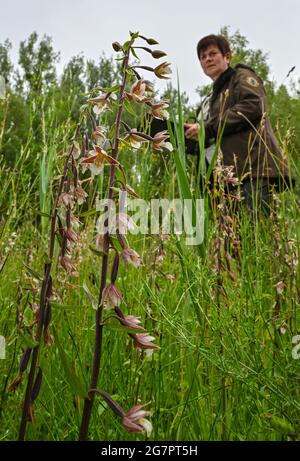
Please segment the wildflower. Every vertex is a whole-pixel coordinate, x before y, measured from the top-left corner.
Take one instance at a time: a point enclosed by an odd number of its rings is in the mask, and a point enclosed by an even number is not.
[[[281,295],[286,287],[287,287],[285,283],[283,281],[279,281],[276,285],[275,283],[275,287],[278,294]]]
[[[133,330],[145,331],[143,327],[139,325],[141,322],[139,319],[139,317],[136,317],[132,315],[120,316],[122,315],[117,315],[117,319],[119,320],[122,325]]]
[[[76,198],[79,205],[83,204],[85,200],[88,195],[80,185],[78,185],[74,190],[74,194]]]
[[[175,279],[175,275],[173,274],[166,274],[165,278],[170,281],[173,282]]]
[[[68,240],[73,242],[77,242],[79,238],[75,231],[74,231],[70,228],[68,228],[65,235]]]
[[[73,267],[71,260],[68,256],[64,255],[59,258],[59,262],[64,269],[68,272],[72,271]]]
[[[159,346],[156,345],[151,342],[156,338],[152,336],[147,333],[142,333],[140,334],[136,334],[132,336],[135,342],[135,346],[136,348],[141,350],[146,349],[154,350],[155,349],[159,349]]]
[[[163,261],[167,253],[165,249],[161,248],[160,249],[158,255],[156,258],[156,262],[157,264],[161,264]]]
[[[120,305],[122,297],[121,293],[116,287],[114,284],[108,284],[110,285],[106,285],[103,291],[102,295],[101,304],[105,305],[107,309],[113,308]]]
[[[92,133],[92,138],[95,142],[99,141],[100,142],[104,142],[106,139],[106,135],[105,137],[106,132],[106,128],[102,126],[96,126],[93,132]]]
[[[58,206],[63,205],[67,207],[69,204],[72,208],[74,198],[73,197],[72,195],[66,192],[64,192],[60,194],[58,201]]]
[[[153,428],[151,422],[145,418],[151,414],[150,412],[142,409],[147,405],[136,405],[129,410],[123,417],[122,422],[124,429],[128,432],[146,432],[147,436],[150,437]]]
[[[172,151],[173,149],[173,147],[171,143],[169,142],[165,142],[169,135],[167,130],[165,130],[163,131],[158,133],[157,132],[153,138],[152,143],[152,147],[154,151],[161,152],[165,149]]]
[[[85,158],[82,159],[80,163],[85,166],[88,165],[92,174],[96,175],[100,174],[104,167],[104,164],[115,165],[119,165],[119,162],[112,157],[107,154],[101,147],[95,145],[94,150],[90,151],[90,153],[89,157]]]
[[[81,153],[81,149],[79,144],[77,143],[79,142],[74,141],[73,143],[73,147],[72,154],[74,159],[77,160],[79,157]]]
[[[151,108],[150,111],[151,115],[156,118],[159,119],[164,120],[164,119],[168,120],[169,118],[169,114],[165,109],[169,106],[166,101],[163,101],[163,100],[156,103],[150,103]]]
[[[101,113],[110,108],[110,103],[108,99],[110,95],[110,93],[104,93],[104,94],[97,96],[98,97],[88,99],[88,102],[91,102],[93,105],[93,112],[97,115],[101,114]]]
[[[141,263],[141,259],[138,253],[134,250],[129,248],[125,248],[122,253],[121,255],[126,263],[131,264],[135,267],[138,267]]]
[[[220,165],[216,167],[216,171],[220,176],[225,184],[230,184],[234,186],[236,186],[241,182],[233,175],[235,174],[233,170],[234,166],[225,167],[222,165]]]
[[[169,79],[168,75],[172,73],[170,66],[170,63],[164,62],[156,67],[155,69],[154,67],[154,72],[157,77],[163,79]]]
[[[280,333],[280,334],[284,335],[285,334],[287,330],[287,326],[285,322],[283,322],[279,327],[278,329]]]
[[[116,216],[116,227],[120,234],[126,234],[128,229],[130,231],[135,229],[135,224],[131,217],[125,213],[118,213]]]
[[[97,251],[104,251],[104,241],[105,235],[103,233],[99,233],[98,235],[97,233],[96,240],[96,247]]]
[[[124,190],[130,195],[136,197],[138,197],[138,195],[130,185],[126,184],[124,186]]]
[[[141,79],[135,82],[132,86],[129,93],[127,93],[127,97],[130,101],[134,101],[138,103],[142,103],[150,101],[149,93],[153,93],[153,85],[150,81]]]
[[[131,147],[138,149],[141,145],[143,142],[147,142],[147,139],[144,137],[140,135],[136,128],[132,128],[126,135],[124,139],[126,141],[131,145]]]
[[[223,217],[224,222],[230,225],[234,224],[233,223],[233,219],[230,217],[232,216],[226,215],[224,216]]]
[[[80,224],[81,224],[78,218],[76,218],[71,212],[70,221],[71,223],[74,227],[79,228]]]
[[[98,394],[101,395],[108,405],[114,412],[118,416],[122,418],[122,422],[124,429],[128,432],[143,432],[145,431],[148,437],[150,436],[153,428],[151,422],[146,419],[144,419],[152,414],[148,411],[142,409],[147,405],[136,405],[133,407],[126,413],[120,405],[107,393],[103,391],[93,390],[89,390],[89,395],[93,391]]]

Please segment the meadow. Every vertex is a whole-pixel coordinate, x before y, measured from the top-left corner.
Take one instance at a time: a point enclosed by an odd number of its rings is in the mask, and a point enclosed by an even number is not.
[[[2,155],[0,163],[0,335],[5,338],[5,358],[0,359],[0,440],[42,440],[59,441],[83,439],[98,440],[216,441],[221,440],[298,440],[300,429],[300,314],[299,245],[300,241],[299,176],[289,129],[281,126],[280,144],[296,176],[296,186],[275,194],[270,215],[253,218],[246,212],[231,216],[224,188],[228,171],[218,170],[219,191],[212,192],[202,183],[204,173],[194,158],[186,158],[183,132],[184,110],[179,88],[175,102],[168,101],[169,107],[161,105],[160,110],[168,109],[177,129],[155,142],[139,124],[145,112],[154,109],[141,100],[152,90],[134,86],[138,73],[148,69],[131,69],[127,59],[137,37],[132,33],[125,45],[114,41],[114,51],[123,54],[123,80],[116,85],[93,89],[83,94],[79,111],[74,109],[77,94],[69,93],[64,118],[57,103],[57,92],[31,93],[25,132],[14,158]],[[147,201],[156,198],[204,199],[204,240],[198,245],[187,245],[185,235],[163,234],[112,235],[103,239],[96,225],[100,212],[97,203],[104,198],[117,199],[120,189]],[[8,93],[1,101],[0,145],[3,153],[14,135],[14,128],[8,124],[9,114],[17,104],[16,97]],[[141,417],[128,422],[130,408],[143,404]],[[167,75],[167,67],[154,64],[155,76]],[[111,295],[104,289],[109,286],[118,287]],[[111,140],[104,153],[103,138]],[[148,48],[156,44],[142,37]],[[109,111],[101,111],[111,97]],[[239,183],[232,201],[238,200]],[[203,158],[203,146],[200,141],[199,156]],[[143,420],[151,421],[152,430]],[[100,125],[108,129],[103,135]]]

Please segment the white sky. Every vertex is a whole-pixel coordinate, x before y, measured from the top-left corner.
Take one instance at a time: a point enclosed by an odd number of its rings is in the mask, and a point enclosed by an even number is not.
[[[37,31],[40,37],[45,33],[52,37],[55,50],[61,52],[61,63],[59,70],[73,56],[82,52],[86,58],[98,60],[103,50],[108,57],[114,54],[110,44],[114,41],[124,42],[128,37],[128,31],[138,31],[143,35],[155,38],[159,43],[158,48],[168,53],[167,60],[172,63],[173,74],[172,81],[176,86],[176,72],[178,68],[181,90],[187,92],[191,103],[196,103],[198,99],[194,89],[199,85],[206,84],[211,81],[202,74],[195,50],[198,39],[210,33],[217,33],[222,26],[229,25],[232,33],[238,29],[249,40],[251,48],[259,48],[268,53],[273,79],[280,84],[291,67],[295,65],[296,69],[293,74],[294,79],[300,77],[300,55],[298,47],[300,42],[300,0],[287,0],[278,2],[274,0],[157,0],[24,0],[0,0],[0,44],[8,37],[13,43],[13,58],[16,59],[20,41],[27,39],[32,31]],[[158,87],[163,89],[166,84],[163,80]],[[145,72],[144,76],[151,79],[153,75]],[[164,60],[153,60],[156,65]]]

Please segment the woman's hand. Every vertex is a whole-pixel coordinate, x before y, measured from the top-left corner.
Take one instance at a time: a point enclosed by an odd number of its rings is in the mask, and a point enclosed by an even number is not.
[[[193,139],[197,141],[198,139],[199,123],[184,123],[185,133],[185,137],[188,139]]]

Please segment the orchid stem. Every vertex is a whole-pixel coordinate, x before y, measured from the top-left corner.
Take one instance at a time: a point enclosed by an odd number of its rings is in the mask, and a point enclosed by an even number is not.
[[[104,239],[104,254],[102,261],[101,276],[101,280],[98,303],[98,307],[96,313],[96,326],[94,348],[93,365],[89,389],[96,389],[100,372],[101,358],[102,354],[103,326],[102,320],[103,310],[102,294],[106,284],[108,268],[109,244],[109,233],[106,231]],[[131,46],[129,46],[124,57],[123,72],[123,80],[119,91],[118,108],[117,114],[116,114],[114,139],[112,151],[112,157],[117,160],[119,148],[119,138],[121,119],[123,108],[123,103],[125,96],[125,89],[127,78],[127,71]],[[90,421],[94,398],[94,393],[88,393],[89,397],[85,398],[82,418],[79,436],[79,441],[87,440]],[[112,164],[110,172],[109,189],[109,194],[108,198],[111,200],[113,196],[113,188],[115,180],[115,176],[116,166]],[[108,226],[109,215],[104,224],[107,230]],[[106,213],[108,208],[105,209]]]

